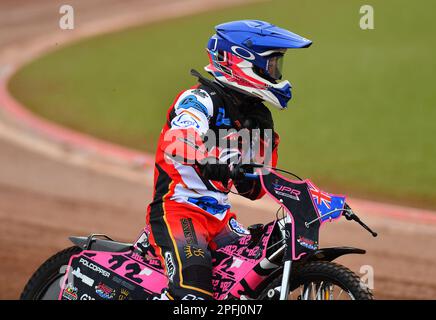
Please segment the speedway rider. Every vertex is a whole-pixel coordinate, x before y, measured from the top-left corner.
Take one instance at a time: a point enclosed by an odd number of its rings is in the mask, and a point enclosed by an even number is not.
[[[162,299],[213,299],[211,251],[247,232],[236,220],[228,200],[228,194],[233,184],[237,193],[252,200],[258,199],[264,195],[259,180],[231,181],[231,168],[248,155],[250,161],[258,162],[262,155],[267,164],[276,166],[279,138],[274,129],[271,111],[261,102],[265,101],[281,109],[285,109],[291,97],[291,84],[287,81],[278,82],[282,77],[281,70],[284,53],[288,48],[306,48],[312,44],[309,40],[266,22],[254,20],[243,20],[221,24],[216,27],[216,33],[209,40],[207,48],[210,63],[205,68],[215,79],[209,80],[193,70],[192,74],[198,77],[199,84],[179,94],[168,111],[166,121],[159,139],[155,162],[154,195],[147,211],[147,222],[151,229],[149,240],[163,264],[169,280],[169,291],[162,294]],[[249,136],[249,147],[257,142],[260,148],[240,151],[241,141],[237,142],[237,150],[222,147],[223,140],[234,140],[234,132],[249,130],[254,133]],[[269,157],[265,155],[265,150],[272,150]],[[227,134],[219,135],[223,128]]]

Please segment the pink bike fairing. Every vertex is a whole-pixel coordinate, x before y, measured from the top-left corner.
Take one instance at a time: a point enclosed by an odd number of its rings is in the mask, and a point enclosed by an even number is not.
[[[140,254],[130,251],[120,253],[85,250],[79,254],[71,257],[62,284],[58,300],[103,299],[158,299],[163,291],[167,288],[168,279],[160,263],[149,245],[145,254]],[[260,262],[265,259],[267,244],[275,225],[274,221],[264,227],[264,232],[258,243],[254,247],[249,247],[251,235],[242,236],[234,242],[224,246],[212,252],[213,262],[213,278],[212,283],[214,291],[214,299],[221,300],[227,298],[229,294],[236,298],[243,294],[250,294],[267,276],[267,272],[260,270]],[[141,235],[147,234],[148,231],[146,227]],[[68,294],[71,290],[74,294]]]
[[[87,250],[71,257],[65,277],[63,279],[59,299],[64,300],[95,299],[158,299],[163,291],[167,288],[168,279],[160,262],[148,242],[149,228],[145,227],[136,243],[133,250],[119,253]],[[296,181],[285,178],[272,169],[268,174],[260,178],[264,189],[287,213],[291,220],[290,240],[288,244],[292,260],[298,260],[306,254],[318,248],[319,229],[323,222],[340,217],[345,204],[345,197],[326,193],[317,188],[310,180]],[[212,252],[212,272],[213,298],[219,300],[225,299],[231,296],[238,299],[242,294],[252,298],[258,293],[260,286],[279,266],[271,264],[266,258],[268,244],[273,231],[279,232],[277,220],[263,226],[262,235],[257,243],[251,243],[252,235],[242,235],[232,243],[223,246]],[[325,215],[326,210],[334,209],[340,214]],[[305,226],[305,222],[315,221],[310,227]],[[137,250],[140,243],[142,248],[142,254]]]
[[[289,179],[278,173],[274,169],[269,169],[268,175],[259,174],[262,186],[268,195],[285,210],[291,221],[290,242],[288,246],[290,245],[291,255],[293,261],[299,260],[309,252],[318,248],[319,228],[327,221],[335,220],[340,218],[345,205],[345,196],[332,194],[322,191],[312,182],[308,179],[302,180],[295,180]],[[296,247],[300,242],[301,233],[308,231],[312,236],[307,240],[315,245],[307,251],[308,247],[302,249],[302,246]],[[296,201],[292,204],[302,201],[312,204],[304,210],[301,205],[293,206],[294,210],[286,203],[290,198]],[[286,192],[277,192],[273,181],[274,177],[277,185]],[[314,222],[313,226],[307,227],[303,225],[302,220],[307,223]],[[299,220],[297,224],[296,218]]]

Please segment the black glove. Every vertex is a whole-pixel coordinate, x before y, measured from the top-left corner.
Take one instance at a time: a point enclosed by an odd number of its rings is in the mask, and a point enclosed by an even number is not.
[[[202,164],[197,164],[203,177],[209,180],[220,181],[226,188],[228,185],[228,180],[229,182],[231,172],[228,164],[220,162],[215,158],[206,158]]]

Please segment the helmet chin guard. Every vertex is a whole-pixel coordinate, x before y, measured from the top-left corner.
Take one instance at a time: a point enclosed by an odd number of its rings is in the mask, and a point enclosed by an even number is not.
[[[242,20],[223,24],[216,26],[216,34],[210,38],[207,49],[209,57],[209,65],[205,66],[206,71],[212,74],[217,80],[242,92],[259,98],[274,105],[280,109],[285,109],[292,96],[290,83],[286,81],[277,82],[282,76],[281,68],[284,54],[288,48],[305,48],[310,46],[312,42],[296,34],[263,21],[253,20]]]

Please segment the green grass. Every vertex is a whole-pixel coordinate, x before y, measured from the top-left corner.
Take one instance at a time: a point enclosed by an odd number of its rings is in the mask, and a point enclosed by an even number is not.
[[[76,129],[141,150],[154,151],[157,137],[162,126],[167,109],[178,92],[194,84],[194,79],[188,74],[191,67],[201,70],[207,62],[205,45],[215,25],[225,21],[249,18],[266,20],[305,36],[315,42],[311,48],[291,51],[287,54],[284,73],[294,86],[294,97],[287,112],[274,111],[277,129],[281,135],[280,165],[312,179],[324,188],[353,195],[410,203],[419,206],[436,207],[436,95],[434,75],[436,70],[435,43],[436,24],[433,14],[433,0],[412,2],[407,0],[359,1],[306,1],[273,1],[172,20],[88,39],[46,55],[24,67],[12,79],[9,87],[15,96],[32,110],[47,118]],[[364,4],[373,4],[375,11],[375,30],[363,31],[359,28],[359,7]]]

